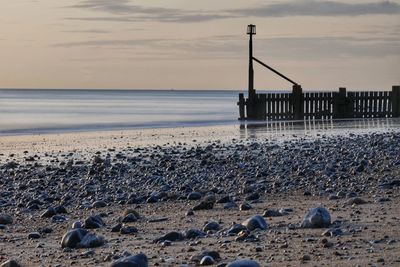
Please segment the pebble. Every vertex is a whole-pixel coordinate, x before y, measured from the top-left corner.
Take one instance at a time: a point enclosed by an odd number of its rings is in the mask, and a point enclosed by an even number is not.
[[[242,222],[242,225],[246,227],[248,230],[252,231],[256,229],[265,230],[268,228],[268,224],[267,223],[263,217],[259,215],[255,215]]]
[[[248,203],[243,203],[239,206],[239,210],[244,211],[252,209],[252,206]]]
[[[0,224],[5,225],[12,224],[13,222],[13,218],[8,214],[0,214]]]
[[[123,226],[122,228],[121,226],[120,233],[123,234],[134,234],[138,232],[138,229],[132,226]]]
[[[325,208],[321,207],[316,207],[318,208],[313,208],[308,211],[303,220],[301,224],[302,229],[303,228],[322,228],[329,227],[331,224],[331,217],[329,213]]]
[[[185,237],[182,233],[178,232],[169,232],[163,236],[158,238],[153,241],[154,243],[158,243],[166,240],[173,241],[182,241],[186,238]]]
[[[211,256],[205,256],[201,259],[200,264],[202,266],[207,266],[212,265],[216,262],[215,261]]]
[[[148,259],[146,255],[142,253],[132,256],[130,256],[119,259],[111,264],[110,267],[148,267]]]
[[[41,215],[42,218],[50,218],[58,213],[56,211],[53,207],[50,207],[45,210],[47,211],[44,211]]]
[[[194,211],[199,210],[209,210],[213,209],[214,205],[214,202],[208,201],[203,201],[201,202],[195,206],[193,208]]]
[[[29,233],[28,236],[29,239],[37,239],[41,238],[41,234],[38,232],[31,232],[33,233]]]
[[[230,263],[225,267],[261,267],[260,264],[255,261],[247,259],[240,259],[242,260],[237,260]]]
[[[198,200],[202,198],[202,194],[198,192],[192,192],[188,194],[187,199],[190,200]]]
[[[88,229],[95,229],[100,228],[104,226],[105,226],[105,224],[102,219],[99,215],[95,215],[97,216],[91,216],[89,217],[84,221],[83,228]]]
[[[205,225],[203,229],[204,232],[211,231],[216,231],[220,230],[221,226],[219,225],[220,224],[214,221],[212,221],[205,224]]]
[[[20,265],[17,261],[13,260],[7,260],[7,261],[1,264],[0,267],[22,267],[22,265]]]

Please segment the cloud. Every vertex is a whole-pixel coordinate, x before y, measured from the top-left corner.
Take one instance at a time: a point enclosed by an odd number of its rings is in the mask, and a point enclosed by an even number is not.
[[[196,10],[185,10],[157,7],[146,7],[134,4],[129,0],[84,0],[79,4],[68,6],[70,8],[77,8],[106,13],[113,16],[79,17],[70,17],[65,19],[74,20],[91,20],[120,22],[143,21],[178,22],[183,22],[187,23],[194,22],[199,22],[230,18],[251,17],[275,17],[298,16],[351,16],[374,15],[380,14],[389,15],[400,14],[400,4],[390,1],[379,1],[363,3],[348,3],[336,1],[327,1],[307,0],[289,1],[281,3],[267,4],[253,8],[237,9],[229,9],[216,11]]]
[[[300,0],[302,1],[292,1],[267,5],[261,7],[237,10],[231,11],[232,14],[236,14],[242,16],[265,17],[274,17],[297,16],[354,16],[369,15],[384,14],[389,15],[396,14],[400,14],[400,5],[390,1],[386,1],[362,3],[347,3],[335,1]]]

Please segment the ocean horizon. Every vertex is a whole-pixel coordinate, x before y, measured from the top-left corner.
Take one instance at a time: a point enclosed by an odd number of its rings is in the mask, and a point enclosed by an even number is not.
[[[129,90],[113,89],[0,89],[0,135],[38,134],[43,133],[54,133],[84,131],[115,130],[142,128],[154,128],[202,126],[234,124],[238,123],[238,109],[236,104],[239,90],[153,90],[135,89]]]

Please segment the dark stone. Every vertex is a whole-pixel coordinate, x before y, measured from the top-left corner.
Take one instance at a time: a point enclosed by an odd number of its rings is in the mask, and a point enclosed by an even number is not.
[[[239,224],[235,224],[233,225],[232,225],[230,229],[227,230],[227,233],[230,234],[237,234],[242,231],[248,229],[243,225]]]
[[[86,229],[95,229],[100,228],[104,226],[106,226],[105,225],[101,217],[97,215],[95,216],[91,216],[87,218],[84,222],[83,228],[84,227]]]
[[[204,226],[203,231],[207,232],[208,231],[216,231],[220,230],[220,226],[219,223],[218,223],[214,221],[210,222],[209,222]]]
[[[146,255],[142,253],[137,255],[126,257],[119,259],[111,264],[111,267],[148,267],[148,260]]]
[[[256,191],[255,193],[253,193],[249,195],[245,198],[246,201],[250,201],[257,200],[261,197],[260,196]]]
[[[220,258],[220,254],[216,251],[204,251],[199,254],[195,255],[190,258],[190,261],[198,263],[200,263],[200,262],[203,258],[207,256],[212,257],[213,260],[219,260]]]
[[[103,201],[96,201],[92,204],[92,208],[102,208],[107,206],[107,204]]]
[[[241,259],[243,260],[237,260],[230,263],[225,267],[261,267],[256,261],[245,259]]]
[[[0,214],[0,224],[6,225],[8,224],[12,224],[13,222],[13,218],[8,214]]]
[[[186,231],[185,236],[188,239],[192,239],[200,237],[202,237],[206,236],[206,233],[198,229],[190,229]]]
[[[61,245],[64,249],[65,247],[72,248],[78,248],[81,241],[84,237],[84,236],[88,234],[88,231],[80,228],[79,229],[75,229],[68,231],[62,238]]]
[[[121,228],[122,228],[122,224],[120,223],[112,227],[111,232],[120,232]]]
[[[252,231],[256,229],[265,230],[268,228],[268,225],[264,219],[264,218],[259,215],[252,216],[254,217],[249,218],[243,222],[242,223],[243,227],[244,225],[248,230]]]
[[[202,194],[198,192],[192,192],[188,194],[187,199],[190,200],[198,200],[202,198]]]
[[[318,208],[313,208],[308,211],[303,220],[301,224],[302,229],[303,228],[320,228],[329,227],[331,223],[331,217],[329,213],[326,209],[321,207],[316,207]]]
[[[123,223],[126,223],[135,222],[139,219],[132,213],[130,213],[126,215],[122,220]]]
[[[239,207],[239,210],[244,211],[252,209],[252,206],[250,204],[246,203],[242,203]]]
[[[216,262],[215,261],[211,256],[205,256],[201,259],[200,264],[202,266],[207,266],[212,265]]]
[[[125,226],[121,228],[120,231],[121,234],[133,234],[138,232],[138,229],[132,226]]]
[[[50,208],[46,208],[48,209],[42,213],[41,216],[43,218],[50,218],[58,213],[56,211],[53,207],[48,207]]]
[[[0,265],[0,267],[22,267],[22,265],[21,265],[17,262],[14,260],[9,260],[5,262]]]
[[[173,241],[183,241],[185,237],[182,233],[178,232],[169,232],[163,236],[154,240],[153,242],[156,243],[161,242],[166,240]]]
[[[209,202],[203,201],[201,202],[197,205],[193,207],[193,209],[194,211],[199,210],[209,210],[213,209],[214,205],[214,202],[208,201]]]
[[[29,239],[37,239],[41,238],[41,237],[40,233],[36,232],[31,232],[33,233],[29,233],[28,236]]]

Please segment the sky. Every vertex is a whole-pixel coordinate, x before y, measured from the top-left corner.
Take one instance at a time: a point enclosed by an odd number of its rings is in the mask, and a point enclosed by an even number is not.
[[[225,89],[246,90],[248,61],[248,37],[245,30],[248,24],[257,24],[257,33],[254,39],[254,56],[275,68],[300,84],[306,90],[331,90],[340,87],[357,90],[389,90],[391,86],[400,84],[400,0],[384,1],[330,0],[277,0],[273,1],[251,0],[0,0],[0,88],[143,89]],[[290,84],[255,63],[255,89],[290,89]]]

